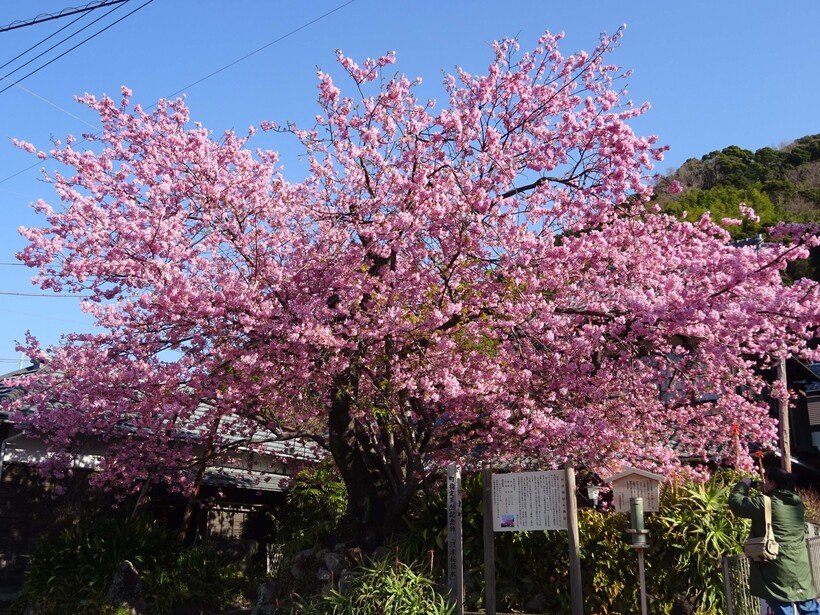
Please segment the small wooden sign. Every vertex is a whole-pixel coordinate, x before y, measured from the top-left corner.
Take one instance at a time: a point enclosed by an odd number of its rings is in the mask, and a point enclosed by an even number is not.
[[[627,468],[620,473],[603,481],[612,484],[614,508],[616,512],[630,513],[630,498],[638,497],[643,498],[643,507],[645,512],[659,512],[660,490],[660,485],[666,478],[662,475],[635,468]]]

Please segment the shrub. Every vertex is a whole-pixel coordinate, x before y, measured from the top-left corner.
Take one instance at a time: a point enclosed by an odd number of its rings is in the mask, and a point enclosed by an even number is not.
[[[820,492],[817,491],[811,488],[798,488],[797,492],[803,502],[805,509],[805,520],[815,523],[820,523]]]
[[[700,608],[696,613],[711,613],[723,603],[721,556],[728,553],[739,553],[747,532],[747,522],[733,516],[727,506],[729,488],[740,476],[730,472],[719,472],[704,484],[689,483],[676,487],[666,487],[662,493],[660,514],[647,514],[646,525],[650,532],[650,547],[646,553],[646,577],[653,613],[666,614],[673,612],[675,603],[687,602]],[[496,574],[496,594],[499,610],[522,611],[536,594],[541,594],[549,611],[570,612],[567,534],[556,532],[512,532],[495,534]],[[582,508],[579,512],[580,548],[586,610],[602,615],[638,612],[639,604],[636,554],[628,545],[629,515]],[[442,582],[446,576],[446,496],[443,488],[418,496],[407,517],[409,532],[394,538],[393,545],[403,560],[427,560],[432,549],[436,565],[432,576]],[[465,582],[467,607],[474,610],[483,607],[483,549],[482,488],[480,476],[464,476],[462,502]]]
[[[172,533],[155,523],[145,520],[110,519],[83,523],[64,530],[55,537],[42,542],[32,555],[19,605],[36,604],[38,613],[60,614],[113,613],[104,603],[115,569],[124,560],[130,560],[140,574],[146,598],[152,613],[176,613],[181,606],[221,606],[228,603],[238,592],[242,576],[237,570],[220,562],[216,555],[203,545],[183,550]]]
[[[31,557],[22,595],[23,602],[38,604],[40,610],[47,612],[93,612],[102,602],[117,566],[126,559],[132,562],[139,572],[152,568],[166,566],[170,557],[167,546],[168,542],[164,533],[148,523],[140,520],[130,523],[109,520],[96,523],[85,523],[65,529],[56,536],[41,543]]]
[[[335,590],[320,598],[294,606],[292,613],[300,615],[450,615],[455,611],[454,606],[437,591],[435,583],[425,575],[418,572],[412,567],[397,560],[386,559],[381,561],[375,561],[352,572],[343,591]]]
[[[725,603],[725,594],[721,564],[721,556],[739,553],[748,534],[748,522],[735,516],[728,510],[727,503],[731,487],[740,476],[732,472],[719,472],[704,484],[686,483],[665,489],[661,501],[661,513],[652,516],[647,526],[657,538],[649,555],[655,565],[658,593],[670,602],[685,597],[692,604],[697,605],[696,614],[712,614]]]
[[[238,569],[222,562],[219,555],[206,545],[196,545],[178,553],[169,566],[148,571],[145,581],[145,589],[152,613],[163,614],[179,613],[182,607],[203,609],[228,605],[238,597],[244,583],[244,577]]]
[[[321,463],[301,471],[294,478],[288,492],[285,505],[275,513],[274,519],[277,526],[277,537],[285,545],[284,550],[286,555],[291,555],[296,552],[324,542],[335,530],[344,513],[347,501],[346,489],[335,466],[327,459]]]

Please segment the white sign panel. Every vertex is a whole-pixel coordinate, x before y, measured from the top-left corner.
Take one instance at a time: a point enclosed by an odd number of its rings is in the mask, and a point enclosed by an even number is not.
[[[613,483],[613,489],[614,503],[616,512],[630,512],[630,498],[639,497],[643,499],[643,506],[644,512],[659,512],[659,481],[641,476],[636,474],[632,474]]]
[[[563,470],[551,471],[493,474],[492,479],[493,528],[495,532],[506,531],[567,530],[566,478]]]

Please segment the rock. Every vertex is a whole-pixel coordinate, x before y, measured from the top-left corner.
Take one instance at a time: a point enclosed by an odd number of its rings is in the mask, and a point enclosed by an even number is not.
[[[126,560],[119,565],[114,574],[107,596],[107,603],[118,609],[125,609],[130,615],[145,615],[147,611],[143,589],[138,572],[130,561]]]
[[[329,552],[324,555],[323,561],[325,566],[331,573],[334,579],[338,579],[345,563],[344,557],[342,554],[335,552]]]
[[[464,587],[466,593],[474,592],[478,592],[482,589],[476,581],[475,578],[468,570],[464,570],[463,576],[464,580]]]
[[[275,582],[268,581],[259,585],[257,592],[257,598],[254,608],[250,611],[251,615],[274,615],[279,612],[280,608],[278,604],[276,586]]]
[[[357,563],[355,564],[361,565],[364,561],[364,555],[361,549],[357,547],[351,547],[347,552],[347,558],[351,561]]]
[[[259,544],[256,540],[234,539],[221,539],[212,541],[212,545],[215,551],[221,555],[226,561],[235,565],[244,573],[248,573],[251,567],[251,561],[253,557],[259,550]]]
[[[305,581],[313,577],[316,568],[315,555],[314,549],[308,549],[296,553],[291,560],[290,572],[294,579],[301,582]]]
[[[328,581],[332,578],[332,573],[327,569],[322,567],[317,570],[316,575],[317,580],[323,581]]]
[[[547,610],[548,602],[546,597],[543,593],[539,593],[532,596],[525,605],[526,611],[532,613],[543,613]]]
[[[273,604],[277,603],[277,590],[275,582],[269,581],[259,585],[257,592],[256,606],[262,605]]]
[[[675,594],[675,600],[672,611],[672,615],[692,615],[696,610],[696,606],[686,594],[682,593]]]

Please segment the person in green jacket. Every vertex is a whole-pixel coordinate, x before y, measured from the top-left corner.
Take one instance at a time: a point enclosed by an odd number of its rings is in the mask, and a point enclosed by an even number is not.
[[[779,467],[770,467],[765,471],[762,491],[771,498],[771,517],[774,536],[780,547],[777,558],[769,562],[750,561],[750,594],[764,599],[776,615],[794,615],[793,603],[801,615],[820,615],[820,604],[815,600],[816,592],[813,586],[805,539],[804,508],[802,501],[794,491],[795,486],[793,476]],[[729,498],[729,507],[737,516],[752,519],[751,536],[763,536],[765,532],[763,495],[749,496],[752,479],[745,478],[733,488]]]

